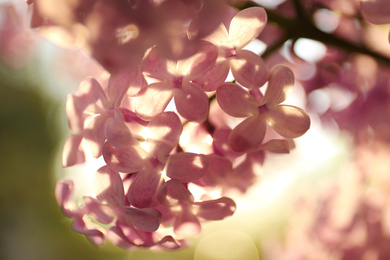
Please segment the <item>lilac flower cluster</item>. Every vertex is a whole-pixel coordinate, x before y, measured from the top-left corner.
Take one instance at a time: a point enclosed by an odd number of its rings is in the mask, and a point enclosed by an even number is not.
[[[267,16],[264,8],[254,7],[239,11],[231,7],[227,1],[176,0],[154,1],[139,0],[125,1],[74,1],[60,0],[56,1],[37,0],[28,2],[34,6],[33,26],[56,26],[69,31],[110,74],[109,79],[89,78],[82,81],[77,92],[68,96],[66,108],[71,134],[66,141],[63,152],[63,166],[68,167],[85,162],[89,154],[96,158],[103,157],[106,164],[95,173],[93,180],[94,196],[85,196],[80,206],[74,206],[71,199],[75,184],[70,180],[59,180],[56,189],[56,197],[65,215],[73,219],[73,229],[87,236],[95,245],[102,245],[106,239],[122,248],[155,247],[174,249],[185,246],[185,238],[199,234],[203,221],[221,220],[232,215],[236,208],[235,202],[226,195],[235,190],[243,193],[256,180],[256,169],[264,162],[264,151],[287,154],[293,146],[292,139],[302,135],[310,128],[310,119],[305,111],[296,107],[282,104],[295,84],[294,74],[287,66],[281,65],[269,68],[260,56],[244,48],[261,33],[267,22]],[[192,186],[201,188],[204,194],[198,199],[193,195]],[[236,83],[226,82],[229,71],[233,74]],[[236,125],[232,126],[226,118],[234,119]],[[272,132],[271,137],[265,138],[267,132]]]

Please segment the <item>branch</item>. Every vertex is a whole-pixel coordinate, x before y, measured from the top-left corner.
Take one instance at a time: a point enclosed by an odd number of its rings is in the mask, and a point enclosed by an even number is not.
[[[297,12],[297,18],[293,19],[287,18],[270,9],[266,9],[268,20],[276,24],[286,32],[286,36],[282,39],[284,42],[279,41],[274,45],[268,48],[265,53],[266,57],[279,48],[283,43],[289,39],[296,40],[300,38],[305,38],[321,42],[327,45],[333,46],[343,50],[348,53],[359,53],[368,55],[376,59],[376,60],[384,65],[390,66],[390,58],[373,51],[365,46],[356,44],[333,34],[326,33],[318,29],[304,11],[303,8],[298,0],[294,0],[294,5]],[[249,2],[241,9],[257,6],[259,6],[257,3]]]

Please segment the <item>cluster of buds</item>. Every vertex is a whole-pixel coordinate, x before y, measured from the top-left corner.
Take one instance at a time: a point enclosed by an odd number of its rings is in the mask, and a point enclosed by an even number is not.
[[[54,2],[45,0],[28,1],[34,6],[33,26],[59,26],[83,42],[85,48],[109,73],[109,78],[87,78],[81,83],[77,92],[68,96],[66,110],[70,128],[73,133],[68,138],[63,149],[63,166],[68,167],[85,162],[90,154],[94,158],[104,157],[105,165],[96,172],[93,179],[94,196],[84,196],[80,207],[72,204],[73,180],[60,180],[56,188],[56,197],[65,215],[73,219],[73,229],[87,236],[95,245],[102,245],[106,239],[122,248],[153,247],[173,249],[185,246],[185,238],[199,234],[203,221],[221,220],[232,215],[237,204],[227,195],[237,191],[243,193],[255,182],[258,170],[265,158],[265,152],[288,153],[294,146],[292,139],[302,135],[310,128],[310,119],[306,112],[298,107],[282,104],[294,86],[294,73],[286,66],[278,65],[270,69],[258,54],[243,48],[260,35],[268,20],[264,8],[252,7],[239,11],[231,7],[227,1],[175,0],[156,1],[136,0],[101,1],[97,0],[81,1],[58,0]],[[235,81],[226,82],[230,70]]]

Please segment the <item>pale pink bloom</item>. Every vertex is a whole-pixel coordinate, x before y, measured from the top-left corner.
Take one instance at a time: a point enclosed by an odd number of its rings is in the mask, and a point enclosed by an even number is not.
[[[68,94],[67,98],[66,107],[66,111],[69,127],[73,133],[68,137],[64,145],[62,155],[62,161],[63,167],[68,167],[77,164],[85,162],[85,154],[83,150],[80,146],[84,135],[84,129],[83,127],[86,116],[75,104],[75,96],[72,94]]]
[[[275,66],[272,70],[267,89],[264,97],[259,96],[257,98],[249,93],[245,90],[237,85],[232,83],[225,83],[218,88],[217,93],[217,100],[222,109],[228,114],[235,117],[242,117],[247,118],[235,127],[229,137],[229,143],[233,150],[239,152],[247,152],[257,150],[264,138],[268,123],[277,133],[286,138],[295,138],[301,136],[309,129],[310,123],[310,118],[304,110],[294,106],[279,104],[284,101],[294,86],[294,76],[291,70],[284,66]],[[251,92],[258,96],[260,92]]]
[[[131,142],[124,146],[116,147],[108,142],[106,142],[103,148],[103,155],[104,159],[109,166],[116,171],[126,173],[134,173],[133,179],[127,194],[127,198],[132,205],[141,208],[152,206],[155,202],[155,195],[161,180],[161,172],[168,158],[169,153],[176,147],[182,130],[182,126],[180,120],[176,114],[172,112],[164,112],[154,117],[147,126],[149,133],[147,140],[149,146],[148,151],[142,148],[140,142],[136,141]]]
[[[96,158],[100,156],[102,147],[106,139],[112,144],[116,146],[120,146],[124,145],[131,140],[131,134],[128,127],[125,123],[123,114],[127,112],[119,107],[121,102],[129,88],[136,74],[128,71],[117,75],[112,75],[108,83],[108,89],[105,91],[96,79],[90,78],[83,81],[80,85],[78,90],[75,95],[74,100],[75,104],[79,110],[83,112],[86,116],[83,128],[83,142],[86,144],[87,148],[92,154]]]
[[[371,23],[378,24],[383,24],[390,23],[390,2],[386,0],[372,0],[368,1],[360,1],[360,6],[362,14],[365,20],[366,20]]]
[[[184,237],[198,235],[201,230],[201,221],[217,220],[221,220],[233,214],[236,207],[234,201],[226,197],[222,197],[218,199],[195,202],[193,196],[187,188],[181,182],[174,180],[169,180],[162,185],[158,193],[158,201],[163,205],[157,208],[163,212],[163,216],[162,223],[167,224],[173,224],[174,233],[179,236]],[[179,212],[177,209],[179,207]]]
[[[142,70],[148,76],[160,80],[147,86],[134,101],[136,113],[143,119],[148,120],[159,113],[162,113],[173,97],[179,114],[185,118],[191,121],[203,122],[206,118],[208,113],[208,98],[201,87],[191,81],[197,78],[213,66],[218,54],[217,48],[213,45],[205,41],[199,43],[199,52],[189,58],[176,61],[167,60],[157,54],[155,49],[151,50],[142,65]]]
[[[208,73],[193,81],[200,85],[207,91],[211,91],[216,90],[219,85],[225,81],[230,68],[236,81],[247,88],[259,88],[266,82],[269,72],[267,67],[260,56],[243,48],[255,39],[261,32],[264,28],[267,21],[267,15],[263,8],[257,7],[253,7],[241,11],[234,16],[230,23],[229,30],[222,24],[210,35],[205,39],[218,47],[220,54],[216,64]]]
[[[156,232],[147,232],[140,230],[136,230],[131,226],[126,225],[120,222],[119,222],[114,226],[113,226],[107,231],[106,238],[113,244],[125,249],[133,249],[136,247],[151,247],[154,249],[162,249],[171,250],[178,249],[187,245],[183,239],[176,239],[169,235],[164,236]]]
[[[223,10],[226,5],[225,1],[208,1],[204,3],[198,0],[190,1],[175,0],[155,1],[122,1],[118,0],[106,1],[93,0],[89,1],[74,0],[59,0],[55,2],[48,0],[32,0],[27,3],[32,4],[34,9],[32,27],[59,26],[72,34],[105,69],[112,73],[129,68],[134,69],[141,61],[146,50],[155,46],[160,54],[167,58],[174,59],[181,59],[189,57],[197,52],[200,38],[210,33],[217,25],[223,15]],[[188,37],[188,26],[193,19],[194,28],[191,41]],[[201,22],[203,17],[208,16],[213,12],[220,14],[211,19],[207,18],[207,23]]]
[[[1,62],[12,69],[19,69],[26,65],[32,57],[35,41],[32,34],[27,29],[25,18],[20,14],[15,5],[8,3],[0,3],[0,11],[1,15],[0,24],[0,56]]]
[[[68,181],[58,182],[56,189],[56,197],[58,202],[61,206],[64,214],[73,219],[72,227],[77,231],[86,235],[94,244],[101,245],[104,241],[104,232],[99,228],[93,226],[89,221],[85,219],[84,215],[87,215],[100,223],[108,225],[111,224],[117,225],[118,222],[132,228],[136,232],[136,230],[147,232],[152,232],[157,230],[160,224],[161,215],[157,210],[150,208],[146,208],[140,209],[128,206],[125,206],[125,195],[122,180],[119,174],[108,167],[104,166],[97,171],[94,177],[94,190],[97,197],[83,197],[85,206],[78,208],[70,207],[71,201],[69,200],[73,190],[73,181]],[[145,243],[148,241],[142,241]]]

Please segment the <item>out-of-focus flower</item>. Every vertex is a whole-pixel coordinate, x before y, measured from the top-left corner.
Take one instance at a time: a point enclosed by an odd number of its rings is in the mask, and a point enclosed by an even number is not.
[[[13,69],[18,69],[24,67],[29,60],[32,56],[32,52],[34,48],[35,44],[35,39],[32,32],[27,30],[25,19],[19,12],[13,4],[9,3],[0,3],[0,13],[2,16],[0,20],[0,56],[1,62]]]

